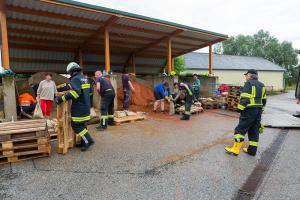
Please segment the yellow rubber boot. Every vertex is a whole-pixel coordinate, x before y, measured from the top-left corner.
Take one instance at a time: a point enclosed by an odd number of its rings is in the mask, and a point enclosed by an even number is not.
[[[244,142],[234,142],[233,146],[231,148],[227,147],[225,149],[227,153],[231,154],[236,156],[239,155],[241,147],[242,147]]]
[[[248,148],[243,148],[243,151],[246,153],[248,153]]]

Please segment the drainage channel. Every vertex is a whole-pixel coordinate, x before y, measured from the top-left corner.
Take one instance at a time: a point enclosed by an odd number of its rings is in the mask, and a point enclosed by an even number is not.
[[[252,200],[255,195],[263,180],[270,168],[280,149],[287,135],[288,131],[287,129],[282,129],[279,134],[268,149],[263,152],[261,158],[259,162],[256,166],[243,185],[238,191],[232,199],[235,200]]]

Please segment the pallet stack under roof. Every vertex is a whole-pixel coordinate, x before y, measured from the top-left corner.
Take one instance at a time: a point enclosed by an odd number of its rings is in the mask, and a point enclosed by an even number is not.
[[[238,102],[239,104],[240,95],[240,91],[241,87],[239,86],[230,86],[229,89],[228,95],[226,99],[227,109],[232,111],[236,111],[237,110]]]
[[[13,122],[0,123],[0,164],[5,163],[18,162],[16,161],[28,160],[41,157],[49,156],[51,152],[49,133],[48,133],[46,120],[42,119],[40,120],[32,120]]]

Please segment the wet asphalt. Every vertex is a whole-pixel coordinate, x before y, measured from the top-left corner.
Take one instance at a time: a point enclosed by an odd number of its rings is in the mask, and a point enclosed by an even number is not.
[[[95,132],[95,125],[88,126],[96,142],[89,151],[82,153],[77,149],[73,149],[66,155],[60,155],[56,153],[56,147],[54,142],[52,157],[11,164],[0,165],[0,199],[111,199],[115,200],[148,199],[158,200],[203,199],[235,199],[256,168],[262,163],[266,154],[280,135],[282,130],[267,128],[265,132],[260,138],[259,148],[257,157],[251,157],[243,153],[236,157],[224,153],[224,147],[231,144],[232,140],[233,130],[238,121],[238,114],[221,110],[208,110],[201,114],[193,116],[190,121],[180,121],[178,116],[163,117],[159,114],[150,116],[148,120],[112,127],[106,132]],[[244,199],[300,199],[300,130],[294,129],[288,131],[280,146],[276,151],[273,160],[264,170],[263,177],[258,176],[257,180],[258,187],[253,191],[244,191]],[[294,103],[292,93],[269,98],[269,106],[265,112],[292,112],[300,107]]]

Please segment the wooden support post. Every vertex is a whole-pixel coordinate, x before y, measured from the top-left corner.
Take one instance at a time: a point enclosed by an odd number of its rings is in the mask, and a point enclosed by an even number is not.
[[[108,73],[109,73],[111,69],[110,68],[110,51],[109,36],[109,32],[107,28],[105,28],[104,33],[104,42],[105,58],[105,69],[107,72]]]
[[[175,66],[174,64],[175,60],[174,62],[175,58],[173,56],[172,61],[172,71],[175,71]]]
[[[212,75],[212,45],[209,45],[209,75]]]
[[[1,52],[2,58],[2,65],[4,69],[10,69],[9,56],[8,38],[7,33],[6,13],[6,11],[5,0],[0,0],[0,19],[1,27],[2,43],[1,48],[2,54]]]
[[[78,59],[80,67],[83,69],[83,52],[81,48],[79,48],[78,51]]]
[[[135,59],[135,54],[133,54],[131,58],[132,69],[132,73],[135,74],[136,74],[136,70]]]
[[[168,74],[171,74],[172,68],[172,48],[171,39],[169,39],[167,45],[167,66]]]

